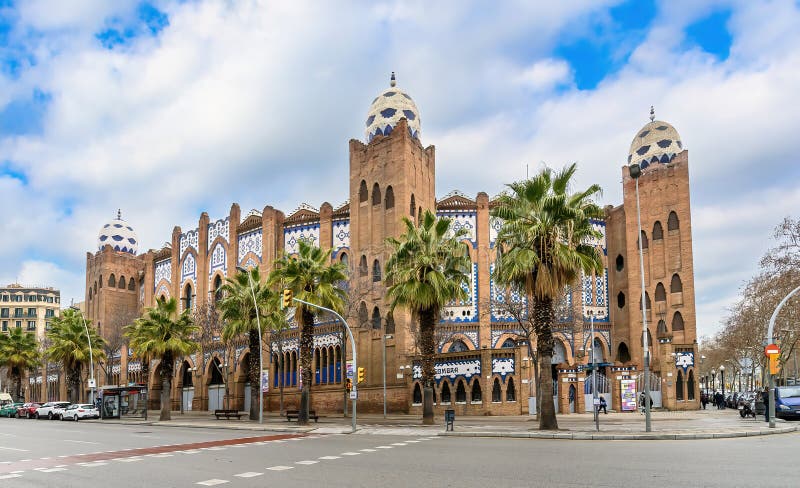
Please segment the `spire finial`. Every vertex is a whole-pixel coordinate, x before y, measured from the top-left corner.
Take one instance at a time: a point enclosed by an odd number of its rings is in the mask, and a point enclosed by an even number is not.
[[[654,121],[655,117],[655,113],[654,108],[651,104],[650,113],[650,118],[651,122]]]
[[[395,72],[392,72],[391,74],[390,81],[390,85],[391,87],[395,87],[396,85],[396,81]]]
[[[122,220],[121,213],[121,209],[118,209],[117,218],[117,220]]]

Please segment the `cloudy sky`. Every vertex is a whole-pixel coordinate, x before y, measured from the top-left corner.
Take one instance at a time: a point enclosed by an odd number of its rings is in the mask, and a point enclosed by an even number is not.
[[[700,335],[713,333],[742,282],[754,273],[760,255],[771,245],[770,230],[785,216],[798,214],[800,191],[795,129],[800,128],[800,28],[800,5],[797,1],[715,0],[565,0],[558,2],[508,1],[492,5],[479,1],[320,2],[247,0],[0,0],[0,283],[48,284],[61,288],[64,302],[83,298],[85,253],[95,248],[98,229],[120,209],[139,234],[141,249],[158,248],[169,238],[173,224],[193,229],[202,210],[219,219],[235,200],[245,212],[268,204],[290,211],[303,202],[341,204],[347,197],[348,139],[362,138],[369,102],[387,86],[389,73],[396,70],[399,85],[415,98],[421,114],[423,143],[437,146],[437,192],[498,193],[504,183],[524,177],[526,170],[578,161],[580,186],[596,182],[604,187],[603,205],[621,202],[621,171],[632,139],[655,105],[657,117],[675,125],[690,153],[698,325]]]

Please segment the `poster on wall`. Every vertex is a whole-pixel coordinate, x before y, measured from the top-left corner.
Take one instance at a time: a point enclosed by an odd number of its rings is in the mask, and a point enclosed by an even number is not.
[[[261,389],[262,393],[267,393],[269,390],[269,371],[268,369],[266,370],[262,370],[261,373]]]
[[[636,386],[636,381],[629,379],[621,381],[621,401],[622,411],[635,411],[637,407]]]

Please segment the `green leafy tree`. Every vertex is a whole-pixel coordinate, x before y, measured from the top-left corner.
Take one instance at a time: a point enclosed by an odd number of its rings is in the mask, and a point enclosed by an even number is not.
[[[589,242],[594,238],[599,238],[600,234],[592,228],[591,219],[603,218],[603,211],[592,199],[602,191],[598,185],[592,185],[584,191],[571,193],[570,185],[577,166],[572,163],[556,174],[548,167],[532,178],[507,185],[510,191],[500,197],[492,215],[504,221],[497,238],[498,259],[494,278],[501,284],[517,286],[526,291],[532,311],[537,342],[537,353],[540,371],[549,371],[554,348],[554,342],[552,330],[555,318],[555,304],[565,287],[579,279],[581,273],[602,272],[601,252]],[[541,402],[538,428],[549,430],[558,428],[553,402],[547,401],[553,394],[552,380],[548,375],[542,375],[536,389]]]
[[[0,334],[0,366],[7,369],[8,376],[12,382],[15,401],[24,401],[22,390],[22,376],[24,371],[37,367],[39,364],[39,354],[36,342],[35,334],[26,332],[19,328],[12,328],[7,335],[4,333]]]
[[[249,418],[256,421],[259,417],[260,373],[259,369],[261,353],[258,325],[256,314],[257,309],[261,320],[261,326],[266,327],[268,323],[267,315],[271,299],[276,304],[277,295],[262,282],[258,268],[254,267],[248,271],[240,271],[232,277],[227,279],[222,288],[222,298],[218,305],[224,325],[222,331],[223,340],[227,342],[238,336],[246,335],[248,337],[249,351],[248,379],[250,384],[251,392],[249,410]],[[252,291],[250,285],[252,281]]]
[[[341,262],[330,263],[331,250],[324,251],[303,241],[300,241],[297,256],[286,255],[275,261],[275,268],[268,279],[271,286],[292,289],[295,298],[340,312],[344,307],[346,292],[338,285],[347,279],[346,268]],[[295,302],[296,306],[295,317],[301,327],[300,354],[302,388],[298,422],[302,425],[308,424],[310,405],[310,389],[311,385],[314,317],[318,314],[318,309]]]
[[[171,384],[174,371],[175,359],[194,353],[197,349],[197,343],[192,340],[197,331],[188,310],[178,314],[178,305],[175,297],[168,300],[158,300],[156,307],[147,309],[143,317],[135,320],[133,324],[126,327],[125,335],[129,340],[129,345],[139,357],[148,360],[152,358],[160,360],[160,378],[162,387],[160,401],[161,406],[160,421],[170,420],[171,400]]]
[[[433,389],[435,372],[434,365],[436,351],[435,328],[440,316],[442,307],[454,300],[464,300],[468,296],[463,286],[467,284],[471,263],[466,246],[459,241],[467,233],[463,229],[453,232],[450,219],[439,219],[431,211],[426,210],[417,226],[409,219],[404,217],[405,233],[398,238],[390,238],[386,241],[392,249],[392,253],[386,264],[385,281],[388,285],[387,296],[391,303],[391,308],[400,307],[410,310],[419,322],[420,349],[422,364],[423,404],[423,424],[433,424]]]
[[[61,363],[66,373],[68,396],[68,400],[73,403],[79,402],[81,395],[81,377],[84,366],[90,368],[90,358],[98,361],[105,358],[104,347],[106,343],[89,321],[85,323],[80,311],[69,309],[65,309],[62,314],[51,322],[51,328],[47,333],[47,338],[51,342],[46,354],[51,360]],[[89,338],[91,343],[91,357],[89,346]]]

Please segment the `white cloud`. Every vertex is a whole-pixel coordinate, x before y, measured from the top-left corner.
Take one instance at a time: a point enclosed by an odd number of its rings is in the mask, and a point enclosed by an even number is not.
[[[548,58],[538,61],[529,67],[524,69],[516,78],[517,82],[527,86],[534,90],[539,92],[549,90],[555,87],[569,83],[573,76],[572,71],[568,63],[564,60]]]

